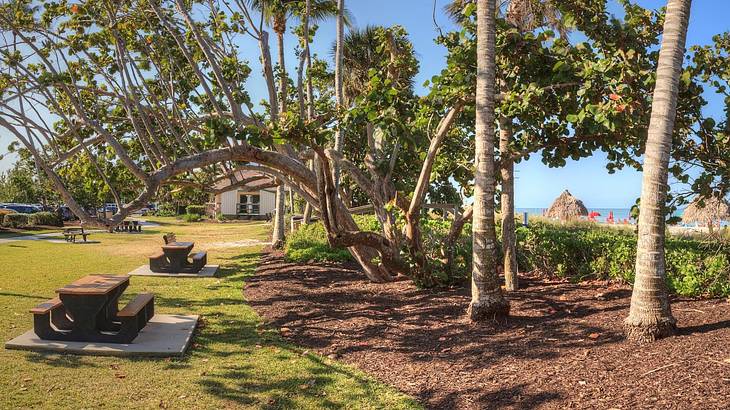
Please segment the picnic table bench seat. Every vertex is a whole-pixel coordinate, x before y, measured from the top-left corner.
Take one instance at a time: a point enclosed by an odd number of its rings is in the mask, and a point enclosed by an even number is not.
[[[122,324],[119,333],[121,343],[130,343],[145,326],[150,319],[154,316],[154,295],[151,293],[140,293],[133,299],[121,310],[116,314]]]
[[[53,335],[54,331],[51,324],[60,330],[67,330],[71,328],[72,324],[66,315],[65,309],[59,297],[56,297],[40,304],[30,310],[34,317],[34,327],[36,333],[41,332],[38,336],[42,338]]]
[[[193,270],[197,271],[201,270],[207,263],[207,252],[203,251],[202,251],[193,255],[192,260]]]
[[[153,272],[160,271],[166,267],[168,263],[165,255],[163,251],[159,251],[154,254],[149,256],[149,260],[150,268]]]

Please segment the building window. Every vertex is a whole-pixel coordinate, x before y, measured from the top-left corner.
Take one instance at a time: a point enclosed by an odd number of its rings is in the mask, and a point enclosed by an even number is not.
[[[237,204],[238,214],[241,215],[260,215],[260,195],[257,193],[239,193],[239,203]]]

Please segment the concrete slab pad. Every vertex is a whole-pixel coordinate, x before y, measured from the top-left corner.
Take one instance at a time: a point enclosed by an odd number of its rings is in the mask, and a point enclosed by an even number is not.
[[[102,343],[72,342],[42,340],[31,330],[5,343],[5,349],[50,352],[69,354],[106,356],[154,356],[158,357],[179,356],[183,355],[191,342],[193,332],[197,324],[199,315],[166,315],[156,314],[134,340],[129,344]]]
[[[193,278],[214,277],[219,268],[219,265],[206,265],[197,273],[167,273],[151,272],[149,265],[143,265],[127,274],[131,276],[142,276],[165,277],[188,278]]]

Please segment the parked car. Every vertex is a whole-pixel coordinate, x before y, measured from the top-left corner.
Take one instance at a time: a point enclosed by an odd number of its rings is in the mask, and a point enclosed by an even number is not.
[[[34,206],[26,204],[20,204],[12,203],[10,204],[4,204],[0,205],[0,208],[5,209],[11,210],[18,213],[29,214],[39,212],[39,210]]]
[[[69,207],[65,205],[60,205],[62,206],[59,206],[56,212],[59,214],[64,221],[68,221],[77,219],[77,217],[73,213]]]

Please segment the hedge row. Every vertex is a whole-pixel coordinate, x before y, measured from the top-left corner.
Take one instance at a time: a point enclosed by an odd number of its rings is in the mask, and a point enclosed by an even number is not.
[[[567,227],[546,223],[535,223],[527,227],[517,228],[518,250],[518,262],[521,270],[526,271],[536,270],[548,274],[579,280],[587,278],[605,278],[618,279],[631,283],[634,279],[634,267],[636,255],[637,237],[633,232],[597,227]],[[714,297],[730,295],[730,243],[723,241],[704,242],[703,240],[668,237],[666,243],[666,260],[667,282],[671,292],[685,296],[699,296]]]
[[[32,214],[11,213],[13,214],[0,215],[2,218],[2,226],[12,228],[20,228],[28,226],[63,226],[62,219],[57,214],[50,212],[40,212]]]
[[[589,225],[567,226],[543,222],[539,222],[517,229],[519,271],[534,271],[578,281],[590,278],[608,278],[633,283],[637,236],[633,232]],[[666,249],[667,284],[671,292],[684,296],[718,297],[730,295],[730,241],[705,242],[701,240],[667,237]],[[285,249],[286,258],[294,262],[351,260],[349,253],[343,249],[333,249],[328,246],[323,226],[317,223],[302,227],[289,236]],[[467,225],[454,250],[456,266],[451,271],[452,278],[438,278],[443,282],[456,282],[468,278],[471,259],[471,244],[470,229]],[[448,231],[448,222],[425,220],[422,229],[425,250],[435,258],[444,236]],[[357,221],[361,227],[365,225],[371,230],[377,230],[377,222],[371,217],[362,217]],[[443,275],[445,270],[435,265],[434,274]]]

